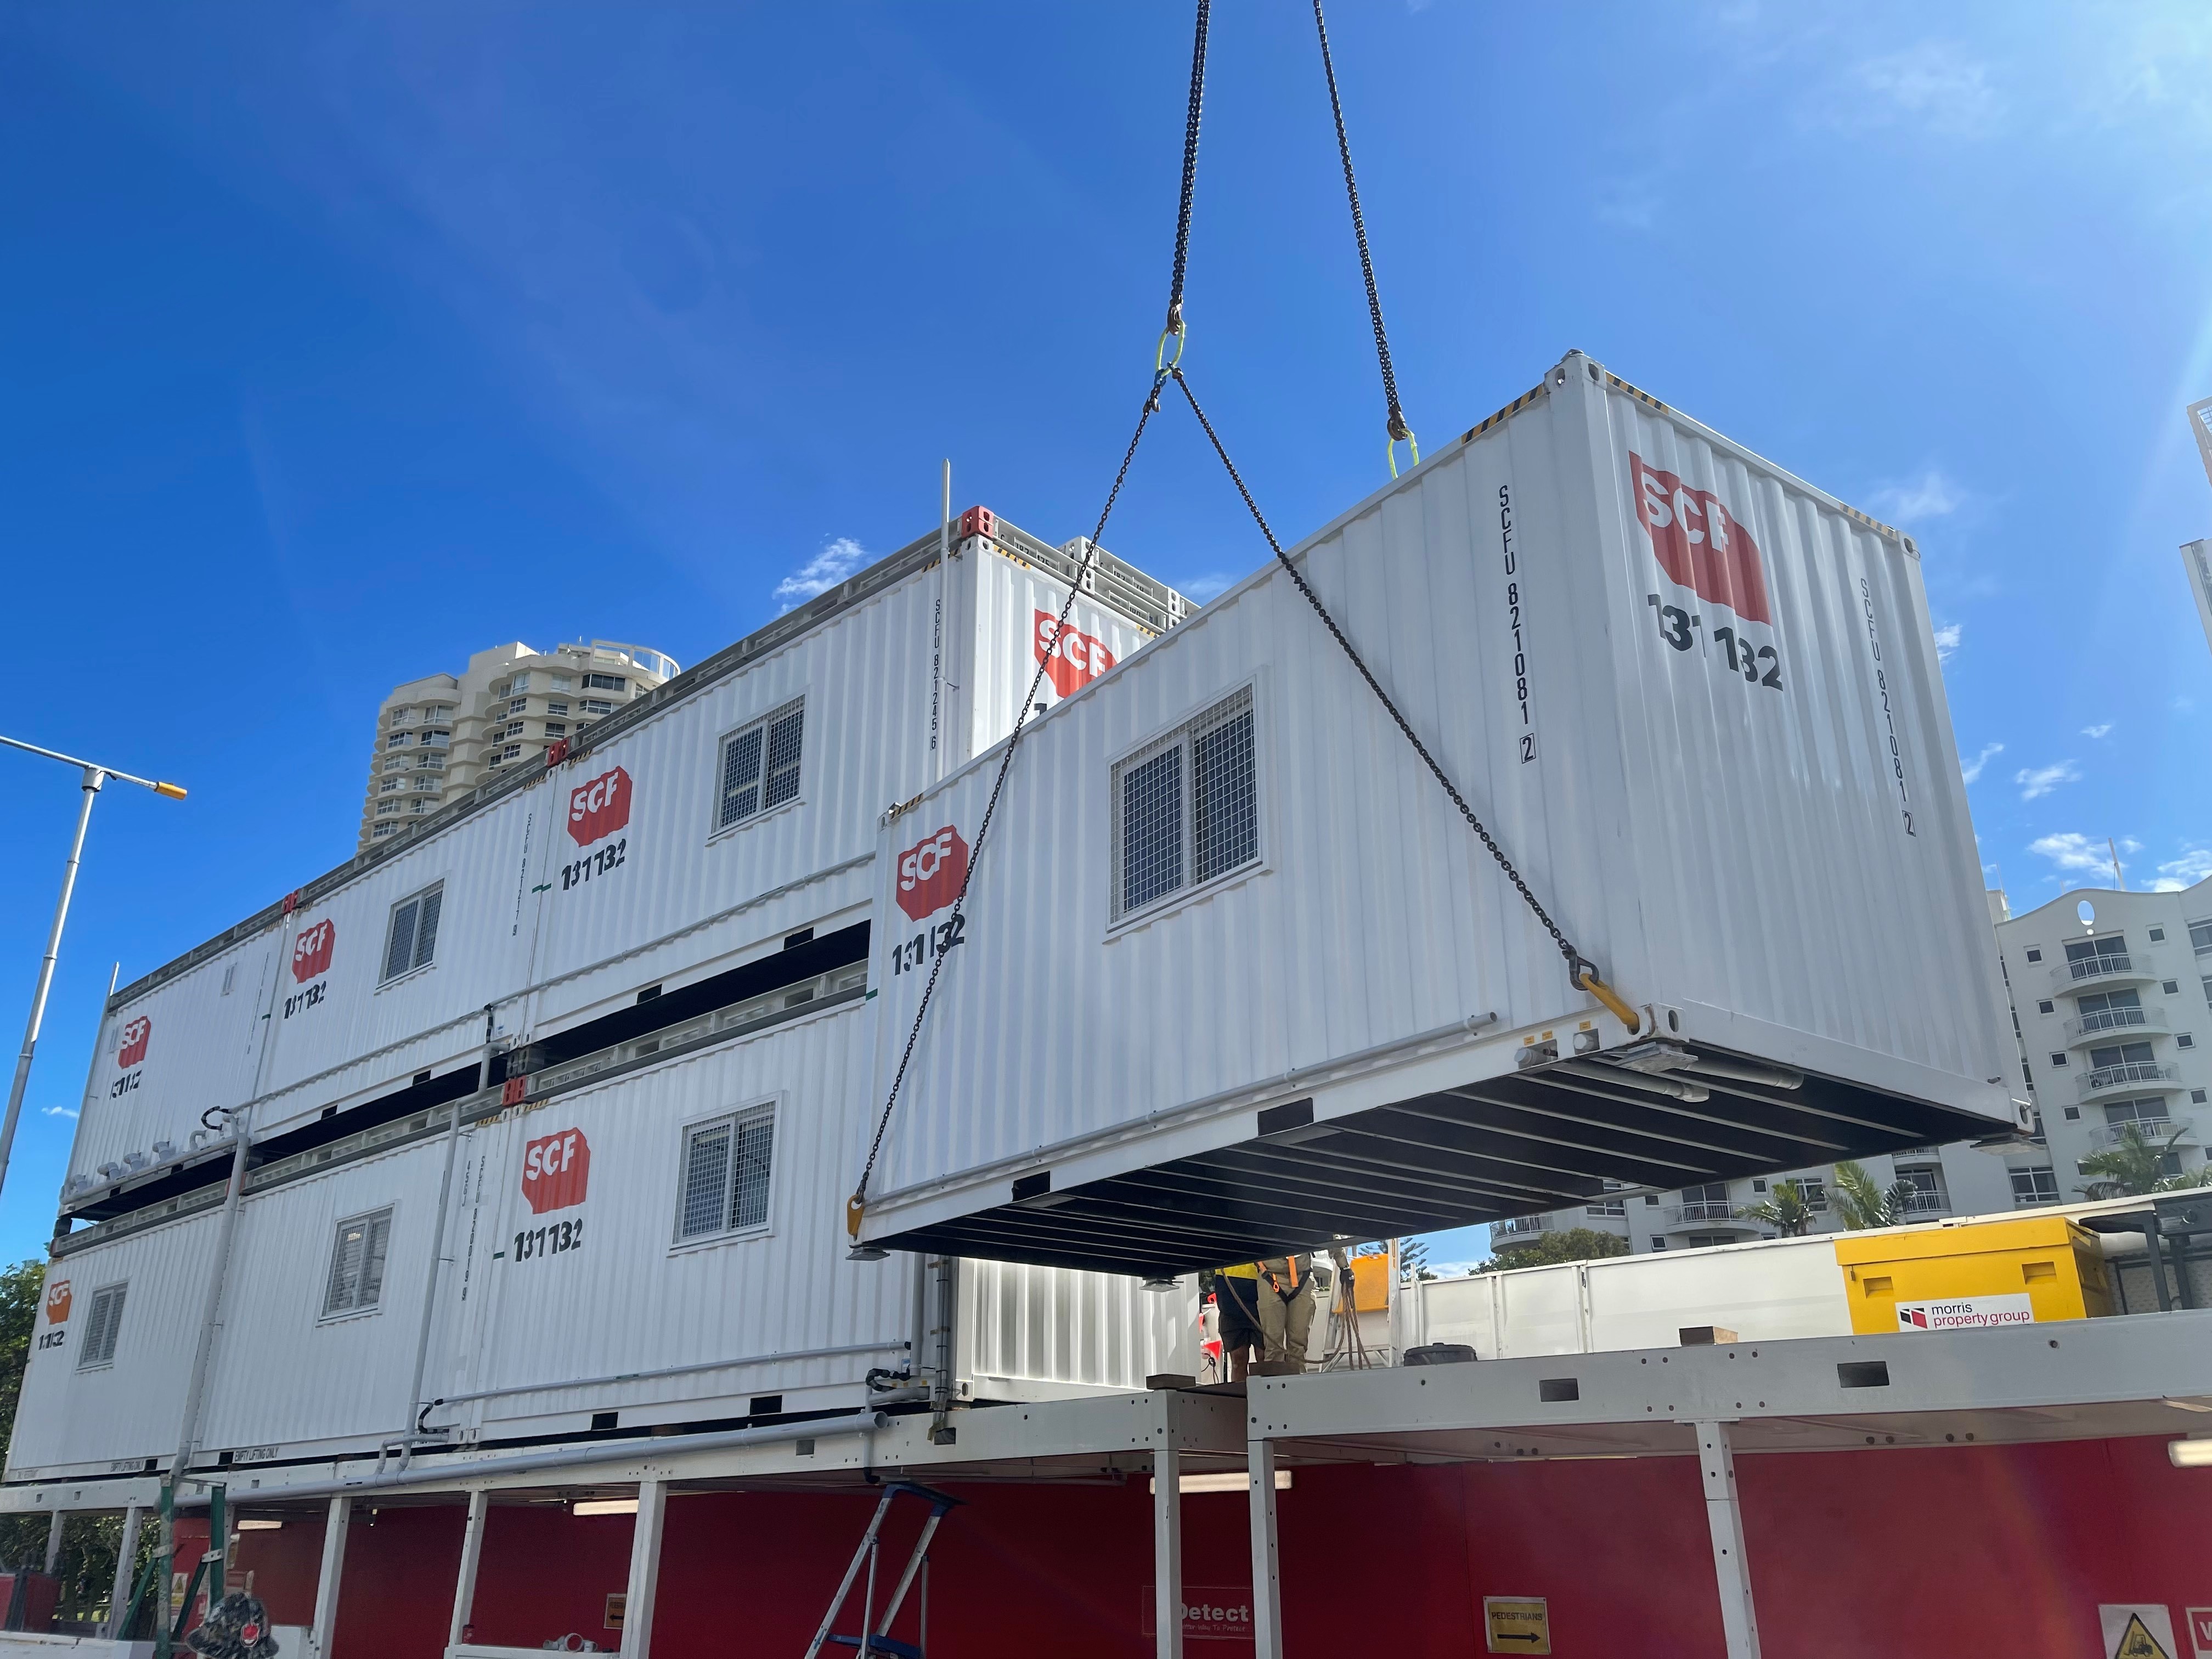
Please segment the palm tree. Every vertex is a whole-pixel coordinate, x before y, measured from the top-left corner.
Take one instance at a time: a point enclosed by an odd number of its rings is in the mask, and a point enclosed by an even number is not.
[[[2144,1195],[2156,1192],[2192,1188],[2212,1183],[2212,1164],[2186,1174],[2165,1172],[2164,1164],[2185,1129],[2179,1127],[2162,1145],[2152,1142],[2137,1123],[2123,1124],[2112,1146],[2080,1159],[2080,1172],[2093,1178],[2088,1184],[2077,1189],[2087,1198],[2096,1199]]]
[[[1793,1178],[1775,1182],[1765,1202],[1735,1211],[1738,1218],[1753,1220],[1775,1228],[1780,1236],[1787,1237],[1804,1237],[1810,1230],[1813,1218],[1799,1182]]]
[[[1894,1226],[1905,1222],[1917,1190],[1911,1182],[1899,1177],[1886,1189],[1879,1188],[1871,1175],[1855,1161],[1844,1160],[1834,1165],[1834,1205],[1846,1228],[1856,1231]]]

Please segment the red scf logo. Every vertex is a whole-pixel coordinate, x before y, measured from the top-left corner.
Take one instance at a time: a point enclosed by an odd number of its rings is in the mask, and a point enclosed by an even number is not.
[[[624,827],[629,820],[631,799],[631,780],[624,769],[619,767],[592,779],[572,792],[568,823],[568,833],[578,845],[586,845]]]
[[[534,1213],[542,1213],[581,1204],[586,1196],[590,1164],[589,1146],[581,1131],[571,1129],[530,1141],[526,1145],[521,1191]]]
[[[1771,617],[1760,552],[1747,529],[1712,493],[1686,486],[1678,476],[1650,468],[1632,451],[1629,455],[1632,493],[1658,562],[1672,581],[1692,589],[1704,600],[1729,606],[1743,621],[1771,623]]]
[[[48,1322],[52,1325],[64,1324],[70,1318],[73,1299],[70,1282],[65,1279],[52,1282],[46,1289],[44,1310]]]
[[[1113,667],[1117,659],[1103,642],[1068,625],[1063,627],[1053,615],[1038,610],[1034,612],[1033,644],[1036,660],[1046,665],[1048,675],[1058,696],[1065,698]]]
[[[896,861],[896,902],[911,919],[919,921],[953,902],[959,895],[967,878],[969,850],[955,827],[947,824],[900,855]]]
[[[122,1028],[117,1059],[118,1066],[125,1069],[139,1065],[145,1058],[149,1043],[151,1026],[149,1018],[139,1015]]]
[[[334,956],[335,932],[332,921],[325,919],[302,931],[295,941],[291,969],[296,981],[303,983],[325,972],[331,966]]]

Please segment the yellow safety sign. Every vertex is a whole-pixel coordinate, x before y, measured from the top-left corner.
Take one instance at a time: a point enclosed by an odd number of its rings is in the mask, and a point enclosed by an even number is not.
[[[2140,1615],[2130,1614],[2113,1652],[2113,1659],[2173,1659],[2172,1656],[2146,1626]]]
[[[1484,1602],[1487,1651],[1497,1653],[1548,1655],[1553,1652],[1549,1634],[1547,1605],[1544,1598],[1486,1596]]]

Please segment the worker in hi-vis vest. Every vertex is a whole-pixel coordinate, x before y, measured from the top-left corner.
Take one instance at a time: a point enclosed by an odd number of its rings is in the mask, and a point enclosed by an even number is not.
[[[1222,1381],[1244,1381],[1255,1351],[1262,1348],[1265,1339],[1261,1311],[1261,1301],[1258,1264],[1249,1261],[1220,1267],[1215,1273],[1215,1297],[1218,1316],[1218,1334],[1221,1347]]]
[[[1263,1260],[1257,1263],[1258,1318],[1264,1340],[1263,1359],[1272,1364],[1286,1364],[1303,1370],[1316,1306],[1316,1281],[1310,1255],[1303,1254]]]

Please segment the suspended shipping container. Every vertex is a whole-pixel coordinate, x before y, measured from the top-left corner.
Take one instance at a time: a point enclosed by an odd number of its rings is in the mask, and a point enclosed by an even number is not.
[[[1162,1273],[1320,1243],[1468,1224],[1586,1201],[1607,1182],[1667,1188],[2021,1127],[1997,965],[1914,544],[1573,354],[1526,395],[1297,546],[1291,559],[1558,926],[1556,939],[1474,835],[1279,564],[1245,580],[1160,642],[1053,707],[1019,749],[963,910],[953,909],[1001,758],[987,752],[887,821],[877,868],[878,1100],[888,1096],[937,961],[943,966],[872,1184],[862,1238],[897,1248]],[[1620,1014],[1570,978],[1563,938],[1626,1000]]]

